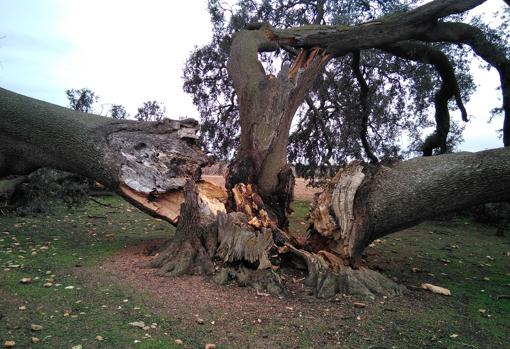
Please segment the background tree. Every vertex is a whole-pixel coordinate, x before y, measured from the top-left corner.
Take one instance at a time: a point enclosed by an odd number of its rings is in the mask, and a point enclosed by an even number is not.
[[[80,89],[70,89],[65,91],[67,97],[69,101],[69,107],[74,110],[80,111],[86,113],[92,113],[94,109],[94,104],[99,101],[99,97],[93,91],[87,88]]]
[[[166,118],[166,108],[158,103],[157,101],[148,101],[143,103],[143,106],[139,108],[137,113],[134,118],[139,121],[159,121]]]
[[[125,119],[129,117],[129,115],[125,109],[124,106],[116,104],[112,104],[112,105],[109,111],[109,114],[112,118],[117,119]]]

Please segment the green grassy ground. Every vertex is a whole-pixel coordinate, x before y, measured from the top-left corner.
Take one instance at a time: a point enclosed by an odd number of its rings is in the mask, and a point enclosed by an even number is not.
[[[113,206],[109,208],[90,201],[85,207],[70,209],[55,206],[50,215],[33,217],[1,216],[0,224],[0,342],[14,340],[17,348],[90,348],[163,348],[182,347],[174,341],[181,338],[187,347],[203,347],[206,342],[216,341],[229,347],[258,347],[252,330],[248,327],[245,334],[251,341],[237,342],[244,334],[237,334],[237,340],[221,341],[203,327],[183,324],[181,315],[155,311],[161,301],[126,284],[104,282],[89,273],[85,280],[79,269],[99,270],[106,259],[127,246],[137,244],[143,240],[169,237],[173,231],[168,224],[149,217],[114,197],[99,199]],[[494,228],[458,219],[449,222],[429,222],[385,238],[366,251],[370,264],[409,288],[409,293],[397,299],[368,302],[366,308],[353,310],[348,297],[333,301],[317,301],[306,306],[310,309],[349,309],[349,318],[336,314],[330,318],[319,316],[306,319],[294,318],[265,323],[258,331],[270,335],[278,332],[280,339],[276,347],[408,348],[507,348],[510,340],[510,238],[494,237]],[[304,233],[307,225],[302,224],[302,217],[306,214],[308,203],[297,201],[291,223],[292,230]],[[433,295],[417,288],[423,281],[450,288],[452,297]],[[146,331],[128,324],[141,320],[152,329]],[[31,331],[31,324],[44,326],[40,331]],[[29,284],[19,283],[22,278],[32,278]],[[31,343],[31,337],[38,337],[39,343]],[[42,286],[51,281],[51,288]]]

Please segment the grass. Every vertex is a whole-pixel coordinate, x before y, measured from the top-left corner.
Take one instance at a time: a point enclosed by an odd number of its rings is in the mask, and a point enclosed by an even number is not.
[[[215,333],[188,321],[183,314],[157,311],[161,303],[143,290],[93,277],[104,261],[126,246],[137,244],[142,240],[166,238],[174,233],[168,224],[149,217],[115,197],[106,197],[99,200],[113,206],[109,208],[90,201],[85,207],[70,209],[56,205],[50,215],[31,217],[0,216],[0,341],[15,340],[17,348],[69,348],[80,345],[84,348],[167,348],[180,347],[174,341],[179,338],[190,348],[203,347],[206,342],[216,341],[230,347],[258,347],[257,342],[263,335],[278,338],[275,347],[406,348],[505,348],[510,340],[510,255],[510,239],[495,237],[495,228],[458,218],[448,222],[428,222],[383,239],[367,250],[367,258],[370,264],[409,288],[410,292],[401,298],[389,300],[382,299],[367,303],[366,309],[352,309],[349,297],[340,297],[338,301],[317,301],[306,306],[316,310],[317,316],[274,319],[257,328],[250,326],[237,327],[236,339],[220,341],[219,337],[235,331],[229,327],[221,328]],[[302,220],[308,209],[308,202],[296,202],[293,207],[295,212],[290,218],[291,230],[304,234],[307,227]],[[452,291],[452,297],[444,297],[425,292],[417,288],[424,281],[448,288]],[[153,327],[146,331],[128,324],[136,320]],[[31,324],[43,325],[43,330],[36,332],[30,331]],[[24,277],[32,278],[32,283],[22,285],[19,281]],[[31,343],[31,336],[41,339],[37,344]],[[53,282],[52,287],[42,287],[48,280]],[[88,269],[88,275],[78,271]],[[220,313],[221,309],[210,311]]]

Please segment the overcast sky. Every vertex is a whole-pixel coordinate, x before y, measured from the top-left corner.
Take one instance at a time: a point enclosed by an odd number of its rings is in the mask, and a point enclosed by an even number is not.
[[[211,28],[206,8],[206,0],[189,0],[185,1],[153,0],[136,1],[124,0],[0,0],[0,86],[22,94],[64,106],[68,104],[64,93],[65,89],[88,87],[99,95],[101,103],[115,103],[124,105],[132,115],[144,100],[158,100],[165,104],[169,117],[189,116],[198,118],[198,113],[192,104],[191,97],[182,91],[182,70],[186,59],[195,46],[200,46],[210,42]],[[468,111],[472,118],[464,134],[466,141],[460,148],[471,151],[502,146],[495,130],[502,128],[502,118],[495,119],[491,125],[487,124],[490,109],[500,105],[498,94],[499,79],[495,70],[487,71],[479,69],[475,61],[476,83],[483,86],[467,105]],[[483,10],[488,11],[500,5],[501,0],[489,0]],[[460,119],[459,113],[453,112],[452,117]]]

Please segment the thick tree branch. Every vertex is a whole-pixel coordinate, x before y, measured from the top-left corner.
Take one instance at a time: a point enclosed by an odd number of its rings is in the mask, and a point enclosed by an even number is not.
[[[377,157],[373,152],[368,141],[368,127],[370,111],[368,104],[369,87],[361,71],[360,66],[360,51],[356,51],[353,53],[352,68],[353,72],[360,86],[360,95],[361,113],[362,115],[360,136],[364,150],[367,156],[371,161],[371,163],[375,164],[379,161]]]
[[[439,23],[428,31],[423,33],[417,38],[421,40],[435,42],[439,41],[455,43],[462,43],[470,46],[476,54],[498,70],[500,77],[503,99],[503,108],[505,116],[503,131],[504,146],[510,146],[510,62],[504,50],[491,42],[486,38],[484,33],[479,29],[470,25],[462,23]]]
[[[425,33],[436,24],[437,20],[450,15],[464,12],[476,7],[485,2],[485,0],[466,0],[462,1],[452,0],[436,0],[405,13],[384,17],[378,20],[350,27],[342,26],[322,26],[314,25],[288,29],[268,29],[268,38],[276,42],[280,45],[286,45],[301,48],[319,47],[325,49],[327,53],[338,57],[354,51],[371,48],[416,38],[419,35]]]
[[[327,250],[356,266],[363,251],[373,240],[403,229],[438,214],[469,207],[477,204],[510,200],[510,147],[473,153],[464,152],[433,157],[421,157],[387,166],[378,165],[374,166],[355,162],[339,172],[313,205],[310,218],[316,232],[327,240],[320,246],[327,246]]]
[[[403,42],[385,46],[381,48],[384,51],[405,59],[411,60],[422,63],[434,65],[442,80],[441,86],[435,96],[435,112],[436,130],[432,135],[428,136],[423,145],[423,152],[424,156],[431,156],[434,148],[440,148],[441,153],[446,153],[446,143],[450,125],[450,114],[448,108],[448,101],[454,97],[461,112],[463,121],[467,121],[467,112],[462,102],[458,85],[453,66],[446,55],[438,49],[416,42]]]
[[[208,162],[207,158],[194,144],[198,127],[196,120],[175,121],[171,120],[148,123],[114,119],[78,112],[17,94],[0,88],[0,159],[0,176],[11,174],[24,174],[41,167],[49,167],[80,174],[96,180],[111,189],[119,193],[140,208],[151,214],[175,223],[179,214],[179,206],[183,199],[182,189],[188,177],[197,179],[200,174],[200,167]]]

